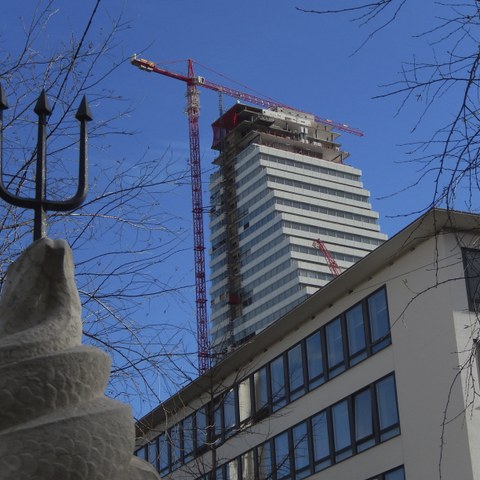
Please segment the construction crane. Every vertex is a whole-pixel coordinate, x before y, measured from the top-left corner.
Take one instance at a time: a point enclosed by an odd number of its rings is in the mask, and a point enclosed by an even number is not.
[[[145,71],[157,73],[186,83],[187,89],[187,105],[186,110],[189,128],[190,158],[193,220],[196,302],[197,337],[198,353],[198,366],[200,374],[205,373],[210,364],[208,330],[206,304],[205,250],[204,243],[202,189],[200,155],[199,128],[199,93],[197,87],[205,88],[257,106],[268,109],[280,107],[303,113],[299,110],[277,102],[237,90],[212,82],[201,76],[196,76],[194,72],[194,63],[192,59],[187,60],[188,67],[186,75],[167,70],[158,66],[155,62],[140,58],[134,55],[131,60],[131,64]],[[318,116],[314,116],[316,122],[327,125],[335,129],[359,136],[363,136],[362,132],[345,124],[336,122]]]
[[[341,270],[330,252],[324,243],[324,242],[319,239],[313,241],[313,246],[321,251],[325,258],[328,266],[333,276],[336,277],[341,274]]]

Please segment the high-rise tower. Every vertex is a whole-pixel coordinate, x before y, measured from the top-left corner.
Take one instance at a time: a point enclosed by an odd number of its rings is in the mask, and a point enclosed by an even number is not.
[[[237,104],[213,123],[214,140],[212,148],[220,152],[214,163],[219,167],[210,179],[211,209],[210,223],[211,239],[211,334],[213,351],[220,354],[243,342],[301,302],[333,278],[324,255],[312,243],[319,238],[324,243],[341,269],[347,268],[387,239],[379,230],[378,214],[371,210],[368,191],[363,188],[360,170],[342,163],[348,156],[336,141],[338,134],[331,131],[331,127],[315,122],[314,116],[284,109],[273,111]]]

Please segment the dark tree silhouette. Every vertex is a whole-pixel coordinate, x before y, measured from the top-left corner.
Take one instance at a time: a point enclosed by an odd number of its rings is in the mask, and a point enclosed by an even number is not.
[[[159,375],[175,378],[176,384],[188,378],[188,372],[196,372],[185,353],[184,340],[188,333],[173,323],[164,323],[158,308],[158,298],[174,303],[187,286],[170,282],[171,275],[161,266],[180,252],[181,242],[185,235],[180,222],[168,209],[169,194],[180,185],[188,182],[186,162],[174,162],[172,151],[154,157],[146,147],[145,152],[135,152],[135,158],[126,154],[109,165],[103,160],[111,142],[125,144],[135,133],[125,127],[125,119],[130,112],[126,101],[110,87],[112,76],[128,65],[128,59],[123,56],[118,37],[128,25],[123,21],[121,12],[106,25],[104,16],[100,22],[101,0],[94,1],[85,19],[78,18],[78,29],[62,42],[50,42],[48,35],[55,27],[55,22],[64,22],[60,3],[55,0],[38,0],[36,7],[18,22],[24,33],[23,45],[11,45],[0,35],[0,82],[5,90],[10,108],[4,111],[3,145],[4,181],[13,193],[31,197],[34,187],[36,135],[36,119],[33,108],[42,88],[46,91],[52,110],[48,125],[47,146],[47,196],[53,199],[69,198],[76,187],[79,128],[74,114],[83,95],[87,95],[94,119],[89,125],[90,191],[84,205],[69,213],[50,213],[48,217],[48,236],[67,239],[73,250],[76,267],[76,279],[83,303],[84,333],[87,340],[112,354],[113,363],[109,394],[125,398],[134,393],[137,402],[147,398],[154,403],[158,400],[156,383]],[[4,277],[7,267],[32,240],[33,214],[0,201],[0,282]],[[179,358],[186,355],[186,360],[178,368]]]

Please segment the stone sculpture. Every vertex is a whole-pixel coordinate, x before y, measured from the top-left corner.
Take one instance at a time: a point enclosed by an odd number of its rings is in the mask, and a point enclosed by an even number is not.
[[[0,480],[154,480],[160,478],[151,465],[133,456],[134,440],[134,425],[129,406],[108,398],[103,393],[110,373],[110,357],[94,347],[81,345],[82,328],[80,299],[74,280],[74,270],[71,252],[65,241],[42,238],[31,245],[9,268],[0,299]]]

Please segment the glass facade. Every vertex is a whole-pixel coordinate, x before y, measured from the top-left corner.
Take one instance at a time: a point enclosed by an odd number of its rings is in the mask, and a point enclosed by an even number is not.
[[[370,448],[387,440],[382,434],[381,419],[386,413],[390,420],[397,419],[395,424],[388,423],[397,436],[400,432],[397,407],[394,374],[390,375],[323,410],[317,414],[297,424],[209,473],[219,480],[228,480],[233,477],[227,475],[227,466],[230,473],[235,471],[235,478],[252,478],[259,480],[293,480],[306,478],[314,473],[340,462],[365,450],[365,438],[371,437]],[[368,480],[405,480],[403,467],[397,467]],[[356,398],[365,405],[369,401],[369,406],[362,413],[363,419],[360,423],[355,421],[355,410]],[[251,477],[251,469],[246,476],[242,469],[245,464],[256,466]],[[385,395],[378,397],[374,394],[380,388],[385,390]],[[203,476],[202,480],[211,479],[208,474]],[[251,463],[244,460],[252,459]]]
[[[249,144],[233,158],[219,157],[219,170],[212,174],[210,182],[210,200],[212,207],[210,220],[211,240],[211,325],[212,345],[218,354],[240,343],[276,320],[304,300],[308,296],[307,288],[319,288],[333,278],[324,258],[314,247],[305,247],[305,239],[310,246],[314,239],[321,238],[332,246],[331,255],[345,268],[351,265],[382,243],[387,237],[379,232],[378,215],[371,210],[369,191],[363,188],[360,170],[343,164],[256,144]],[[231,285],[235,285],[235,289],[239,299],[238,307],[232,308],[230,292]],[[292,127],[285,127],[285,122],[280,122],[288,137],[298,126],[291,116]],[[238,257],[237,264],[232,268],[231,257]],[[226,251],[235,244],[234,253]]]
[[[204,453],[213,442],[217,446],[245,428],[277,412],[292,402],[329,381],[390,344],[390,336],[386,290],[382,288],[374,292],[255,371],[227,388],[211,402],[197,410],[140,449],[137,454],[151,460],[150,451],[160,451],[160,472],[164,475]],[[288,442],[299,445],[298,455],[289,464],[289,472],[298,471],[299,478],[313,469],[318,471],[390,438],[399,433],[399,424],[393,375],[377,382],[374,387],[368,387],[312,417],[307,423],[301,423],[291,431]],[[256,468],[276,469],[281,462],[286,437],[281,437],[273,444],[265,446],[266,450],[255,461]],[[307,427],[309,442],[302,440],[302,432]],[[226,467],[222,467],[217,475],[226,475]],[[246,463],[250,457],[241,457],[240,463]],[[305,467],[306,456],[309,456],[309,468]],[[267,467],[264,460],[268,453],[269,463]]]

